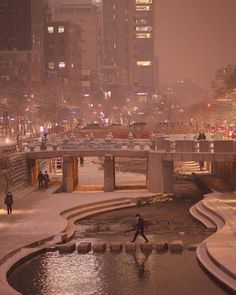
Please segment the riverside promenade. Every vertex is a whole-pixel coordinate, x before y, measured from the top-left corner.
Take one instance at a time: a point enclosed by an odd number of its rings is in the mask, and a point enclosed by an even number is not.
[[[77,208],[96,202],[107,204],[107,202],[120,200],[113,208],[120,208],[129,206],[133,206],[136,198],[142,196],[149,196],[152,194],[145,192],[115,192],[109,193],[95,192],[62,193],[56,194],[52,193],[57,190],[58,186],[51,186],[49,189],[41,191],[35,188],[29,188],[19,193],[14,193],[14,200],[13,215],[7,216],[4,204],[1,205],[0,218],[0,233],[1,237],[0,256],[0,295],[7,295],[19,294],[8,286],[6,279],[6,274],[9,268],[15,262],[24,256],[34,252],[41,247],[48,247],[61,241],[62,232],[68,231],[68,215],[64,217],[59,214],[63,211],[68,213],[71,208]],[[236,194],[232,193],[221,193],[215,192],[206,196],[203,200],[204,213],[195,212],[196,216],[194,216],[204,223],[204,214],[215,224],[217,228],[217,232],[203,242],[198,246],[196,254],[202,265],[220,281],[236,291]],[[113,207],[108,208],[103,210],[109,210]],[[125,203],[126,198],[129,202]]]

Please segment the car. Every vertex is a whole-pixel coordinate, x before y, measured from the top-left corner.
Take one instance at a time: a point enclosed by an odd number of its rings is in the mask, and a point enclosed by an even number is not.
[[[91,122],[93,123],[89,123],[84,127],[81,129],[99,129],[100,128],[100,124],[97,122]]]
[[[145,129],[147,125],[147,123],[145,122],[134,122],[130,123],[131,130],[132,129],[136,129],[140,130],[141,129]]]

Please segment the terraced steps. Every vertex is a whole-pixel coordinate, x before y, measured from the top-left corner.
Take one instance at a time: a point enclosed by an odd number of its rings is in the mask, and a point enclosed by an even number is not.
[[[120,199],[107,200],[98,202],[94,202],[89,204],[82,205],[66,210],[61,213],[61,217],[62,216],[68,220],[68,223],[66,227],[62,233],[60,237],[61,241],[64,242],[71,240],[74,236],[75,232],[75,223],[79,220],[87,217],[90,216],[109,211],[114,210],[122,209],[135,206],[135,205],[134,201],[132,204],[131,199],[123,198],[118,198]]]
[[[231,289],[235,291],[236,291],[236,280],[226,272],[224,271],[219,267],[217,265],[214,260],[213,262],[208,252],[205,244],[201,244],[203,245],[198,246],[197,251],[197,257],[200,263],[205,269],[208,272],[212,275],[220,282],[227,286]]]
[[[201,222],[207,229],[211,229],[215,230],[216,229],[216,225],[210,220],[207,218],[206,217],[201,211],[200,213],[198,206],[197,208],[197,204],[196,204],[190,208],[190,212],[192,216]]]

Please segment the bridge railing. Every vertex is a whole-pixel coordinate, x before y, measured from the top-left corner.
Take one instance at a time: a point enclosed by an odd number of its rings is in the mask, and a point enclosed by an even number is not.
[[[113,138],[111,134],[106,137],[97,139],[92,136],[88,136],[84,138],[80,139],[66,137],[59,139],[52,139],[47,141],[29,142],[23,145],[22,151],[28,152],[39,151],[67,150],[96,149],[116,149],[123,150],[127,149],[144,150],[153,150],[165,152],[199,153],[203,152],[212,153],[231,153],[236,152],[235,146],[235,141],[233,140],[214,139],[202,140],[191,139],[191,136],[183,138],[175,136],[170,137],[168,136],[157,136],[152,134],[148,139],[136,139],[130,133],[127,139],[123,139]]]

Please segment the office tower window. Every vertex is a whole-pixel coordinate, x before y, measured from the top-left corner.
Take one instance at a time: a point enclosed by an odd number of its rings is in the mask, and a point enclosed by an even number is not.
[[[59,68],[65,68],[66,64],[65,66],[65,62],[59,62]]]
[[[48,64],[48,68],[51,70],[55,69],[54,68],[54,62],[49,62]]]
[[[51,33],[49,34],[54,33],[54,27],[52,26],[50,26],[46,29],[48,29],[48,33]]]
[[[147,66],[151,66],[152,64],[152,62],[150,61],[137,61],[137,66],[146,67]]]
[[[154,29],[150,26],[144,26],[140,27],[136,27],[136,31],[139,32],[149,32],[153,30]]]
[[[58,29],[58,33],[64,33],[65,31],[65,30],[64,26],[59,26]]]
[[[152,0],[136,0],[136,4],[152,4]]]
[[[137,39],[148,39],[152,38],[152,34],[150,33],[137,33],[136,36]]]
[[[139,5],[141,6],[136,6],[136,11],[150,11],[151,10],[151,6],[147,5]]]

